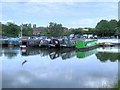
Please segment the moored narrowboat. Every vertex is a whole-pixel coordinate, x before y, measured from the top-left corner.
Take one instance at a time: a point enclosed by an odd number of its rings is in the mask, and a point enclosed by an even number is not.
[[[62,39],[56,38],[52,38],[49,43],[49,47],[52,48],[60,48],[60,44],[62,43]]]
[[[78,49],[85,50],[92,49],[98,47],[97,42],[97,40],[89,39],[85,39],[87,40],[81,40],[77,41],[75,46],[77,50]]]

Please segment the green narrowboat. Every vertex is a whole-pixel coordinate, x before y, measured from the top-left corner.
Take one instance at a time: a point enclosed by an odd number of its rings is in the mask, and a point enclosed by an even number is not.
[[[87,40],[80,40],[76,42],[75,47],[78,49],[90,49],[94,48],[98,46],[97,44],[97,40],[89,39],[85,39]]]

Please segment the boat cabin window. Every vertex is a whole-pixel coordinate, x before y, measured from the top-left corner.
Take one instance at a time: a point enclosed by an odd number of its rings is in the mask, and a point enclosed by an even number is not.
[[[27,45],[27,42],[22,42],[22,45]]]

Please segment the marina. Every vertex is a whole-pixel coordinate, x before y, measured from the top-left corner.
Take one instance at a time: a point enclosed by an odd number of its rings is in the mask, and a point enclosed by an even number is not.
[[[103,46],[101,47],[107,46],[111,46],[118,45],[120,44],[119,41],[120,39],[91,39],[75,38],[64,37],[62,38],[48,38],[42,39],[36,38],[38,39],[34,38],[21,39],[19,38],[14,38],[0,39],[0,41],[1,45],[6,46],[4,45],[9,46],[18,46],[22,48],[20,49],[24,48],[35,47],[41,47],[39,48],[43,47],[56,48],[73,48],[83,50],[95,48],[99,46]]]
[[[0,89],[16,89],[14,90],[21,89],[48,89],[59,88],[64,89],[64,88],[68,89],[73,88],[71,89],[77,88],[81,90],[85,88],[88,89],[105,89],[118,90],[120,87],[120,74],[119,70],[120,56],[120,18],[117,18],[120,10],[120,2],[115,2],[109,3],[108,1],[102,2],[92,2],[88,0],[85,2],[67,1],[57,2],[53,0],[49,2],[49,1],[40,2],[39,0],[34,1],[38,3],[33,2],[34,0],[29,0],[27,1],[19,0],[8,3],[6,3],[10,1],[2,0],[1,4],[2,6],[1,10],[3,14],[0,23],[1,28],[0,33]]]

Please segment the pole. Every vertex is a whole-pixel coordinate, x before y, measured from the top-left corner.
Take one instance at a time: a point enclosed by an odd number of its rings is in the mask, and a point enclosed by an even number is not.
[[[21,24],[21,40],[22,38],[22,34],[23,24]]]

